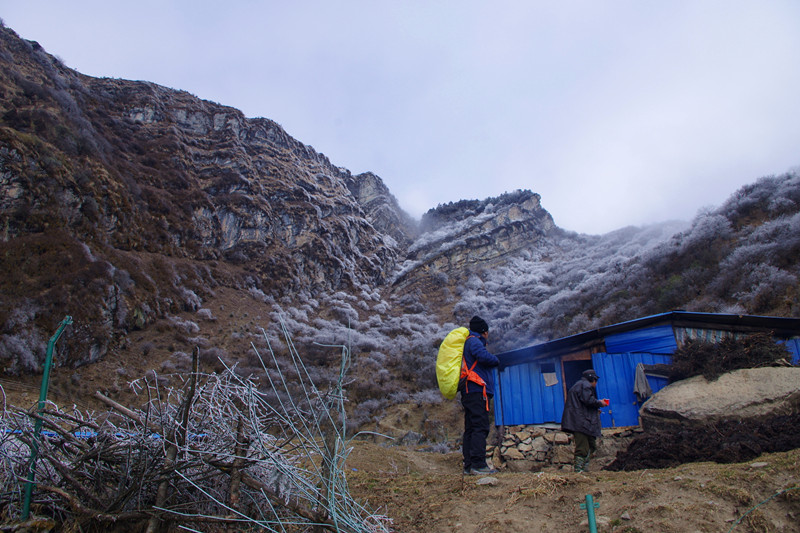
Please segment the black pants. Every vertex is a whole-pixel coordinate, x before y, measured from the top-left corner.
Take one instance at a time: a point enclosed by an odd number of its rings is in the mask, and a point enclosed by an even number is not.
[[[464,430],[462,448],[464,463],[464,469],[475,468],[483,468],[487,467],[486,456],[486,442],[489,431],[489,413],[487,409],[487,402],[483,395],[483,388],[470,383],[470,392],[466,393],[461,389],[461,402],[464,409]]]

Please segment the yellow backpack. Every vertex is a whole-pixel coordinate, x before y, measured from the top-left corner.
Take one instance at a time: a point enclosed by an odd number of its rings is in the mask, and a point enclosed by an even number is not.
[[[464,344],[469,335],[469,329],[465,327],[459,327],[449,332],[439,347],[436,366],[436,374],[439,388],[444,397],[448,399],[452,399],[456,396],[459,380],[461,373]]]

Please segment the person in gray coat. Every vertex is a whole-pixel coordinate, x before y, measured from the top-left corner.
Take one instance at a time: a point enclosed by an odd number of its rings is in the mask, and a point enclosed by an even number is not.
[[[561,424],[562,430],[573,434],[575,443],[574,470],[579,473],[588,470],[589,461],[592,453],[596,450],[596,438],[601,436],[600,408],[608,406],[609,400],[601,400],[596,397],[596,387],[599,376],[591,368],[582,373],[582,378],[572,386],[568,392]]]

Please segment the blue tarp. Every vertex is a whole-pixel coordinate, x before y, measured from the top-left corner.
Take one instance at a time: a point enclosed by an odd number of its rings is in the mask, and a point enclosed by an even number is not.
[[[793,354],[792,363],[794,365],[800,365],[800,338],[787,339],[789,340],[782,341],[786,346],[789,351]]]
[[[626,332],[607,336],[605,339],[606,353],[633,353],[672,354],[677,348],[677,344],[672,326],[665,325]]]

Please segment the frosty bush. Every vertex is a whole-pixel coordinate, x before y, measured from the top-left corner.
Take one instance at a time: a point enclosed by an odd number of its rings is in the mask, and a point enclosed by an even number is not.
[[[46,344],[39,336],[37,330],[27,330],[13,335],[5,334],[0,336],[0,360],[4,363],[6,372],[16,376],[27,373],[38,371],[41,363],[44,359],[46,350]]]
[[[185,320],[177,316],[169,315],[167,317],[168,322],[173,326],[187,333],[191,334],[199,332],[199,326],[194,322],[189,320]]]
[[[251,287],[247,290],[251,297],[257,301],[265,303],[270,303],[272,300],[272,298],[266,295],[261,289],[255,287]]]
[[[427,389],[414,393],[410,398],[412,402],[416,403],[418,407],[425,405],[434,405],[439,404],[443,401],[443,397],[441,393],[438,389]]]
[[[213,315],[213,313],[210,309],[206,308],[202,308],[197,310],[197,316],[202,319],[208,321],[216,321],[216,319]]]
[[[791,361],[792,355],[783,344],[778,344],[770,334],[764,333],[759,333],[738,338],[733,336],[728,337],[717,343],[712,343],[694,340],[689,341],[673,353],[669,381],[673,382],[701,374],[708,380],[714,380],[724,373],[737,369],[754,368],[773,365],[782,361]]]
[[[352,411],[350,418],[353,427],[358,428],[371,421],[375,421],[374,416],[376,413],[385,408],[388,403],[386,399],[370,399],[358,403]]]
[[[189,289],[185,288],[181,288],[180,292],[183,302],[183,307],[185,311],[195,311],[202,306],[202,301],[200,297],[193,291]]]

